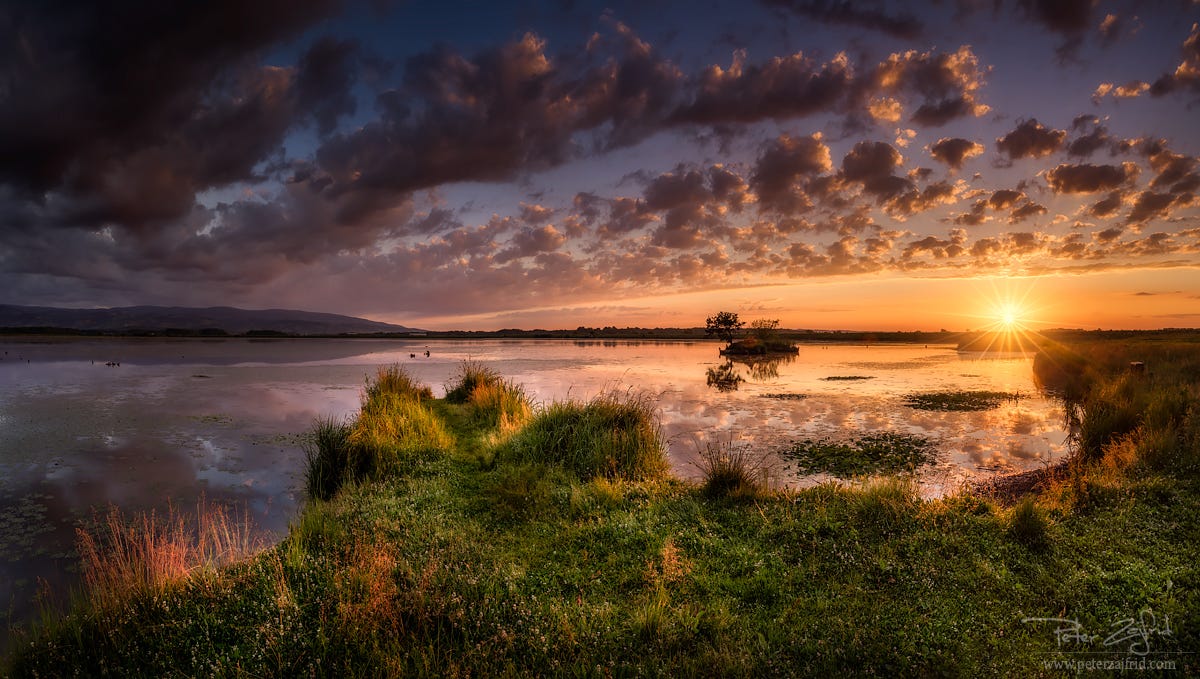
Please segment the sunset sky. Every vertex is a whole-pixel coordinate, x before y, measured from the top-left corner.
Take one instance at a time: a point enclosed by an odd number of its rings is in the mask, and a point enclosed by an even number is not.
[[[0,303],[82,307],[146,304],[293,308],[355,315],[430,329],[605,326],[697,326],[718,309],[804,328],[959,330],[987,326],[1005,304],[1015,303],[1032,327],[1200,327],[1200,1],[946,0],[931,3],[822,1],[454,3],[309,0],[0,3]]]

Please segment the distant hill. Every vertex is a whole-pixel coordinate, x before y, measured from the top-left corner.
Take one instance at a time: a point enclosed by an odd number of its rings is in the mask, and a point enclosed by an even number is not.
[[[343,315],[279,309],[249,310],[227,307],[192,308],[182,307],[140,306],[99,309],[74,309],[9,305],[0,305],[0,329],[42,328],[105,333],[136,334],[158,333],[173,334],[243,335],[249,333],[301,335],[317,335],[421,332],[412,328]]]

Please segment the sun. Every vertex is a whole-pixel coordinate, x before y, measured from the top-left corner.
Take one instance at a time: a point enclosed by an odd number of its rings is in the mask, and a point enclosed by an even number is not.
[[[1003,329],[1009,331],[1014,331],[1021,328],[1025,314],[1021,308],[1014,303],[1005,303],[997,311],[997,318],[999,326]]]

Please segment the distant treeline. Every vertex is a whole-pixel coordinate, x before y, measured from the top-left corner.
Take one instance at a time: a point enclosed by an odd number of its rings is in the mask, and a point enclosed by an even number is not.
[[[52,327],[0,327],[0,335],[26,335],[104,337],[255,338],[365,338],[388,339],[548,339],[601,340],[696,340],[711,339],[701,327],[692,328],[588,327],[581,326],[575,329],[546,330],[536,329],[529,330],[510,328],[491,331],[432,331],[389,333],[302,334],[270,330],[251,330],[244,333],[231,333],[219,328],[128,329],[119,331],[84,330]],[[866,331],[780,330],[779,337],[801,343],[886,343],[953,344],[966,348],[983,345],[995,333],[983,332],[919,331]],[[1158,330],[1102,330],[1054,329],[1025,334],[1026,342],[1036,342],[1038,336],[1061,341],[1081,339],[1150,339],[1200,341],[1200,329],[1169,328]]]

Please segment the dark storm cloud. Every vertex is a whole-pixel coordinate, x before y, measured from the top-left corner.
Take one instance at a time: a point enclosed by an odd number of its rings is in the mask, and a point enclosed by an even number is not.
[[[140,228],[187,214],[197,191],[251,177],[254,166],[276,148],[300,111],[291,72],[257,65],[252,60],[262,49],[296,33],[340,5],[328,0],[250,3],[231,0],[180,4],[130,0],[116,3],[27,3],[2,10],[0,43],[7,44],[0,103],[0,181],[39,196],[52,191],[63,204],[60,220],[92,227],[109,221]]]
[[[761,0],[765,5],[784,9],[802,17],[829,24],[852,26],[881,32],[899,38],[914,39],[920,36],[923,29],[922,23],[913,15],[905,12],[890,14],[878,5],[870,6],[872,3],[852,2],[845,0]]]
[[[1061,147],[1066,137],[1066,131],[1047,128],[1035,119],[1027,119],[1019,122],[1016,128],[1007,134],[996,139],[996,148],[1013,160],[1024,158],[1039,158],[1052,154]]]
[[[985,149],[982,145],[966,139],[958,138],[941,138],[929,147],[931,157],[955,169],[960,169],[966,160],[981,155]]]
[[[1104,165],[1082,164],[1075,165],[1061,164],[1046,172],[1046,178],[1052,190],[1058,193],[1093,193],[1112,190],[1136,179],[1139,173],[1138,166],[1130,161],[1119,165]]]
[[[405,67],[403,92],[414,105],[390,108],[378,119],[350,133],[332,136],[317,152],[318,163],[332,181],[320,191],[331,197],[370,195],[373,190],[401,194],[453,182],[509,180],[519,173],[554,167],[581,153],[572,135],[607,126],[599,146],[610,147],[633,143],[652,131],[665,114],[681,77],[676,67],[656,56],[652,48],[619,23],[616,29],[620,54],[579,70],[548,55],[545,42],[534,34],[468,58],[444,46],[409,59]]]
[[[301,58],[298,65],[297,90],[302,109],[311,111],[320,133],[324,135],[332,132],[341,116],[354,114],[357,105],[350,91],[356,79],[355,59],[358,49],[356,43],[325,37],[315,42]]]

